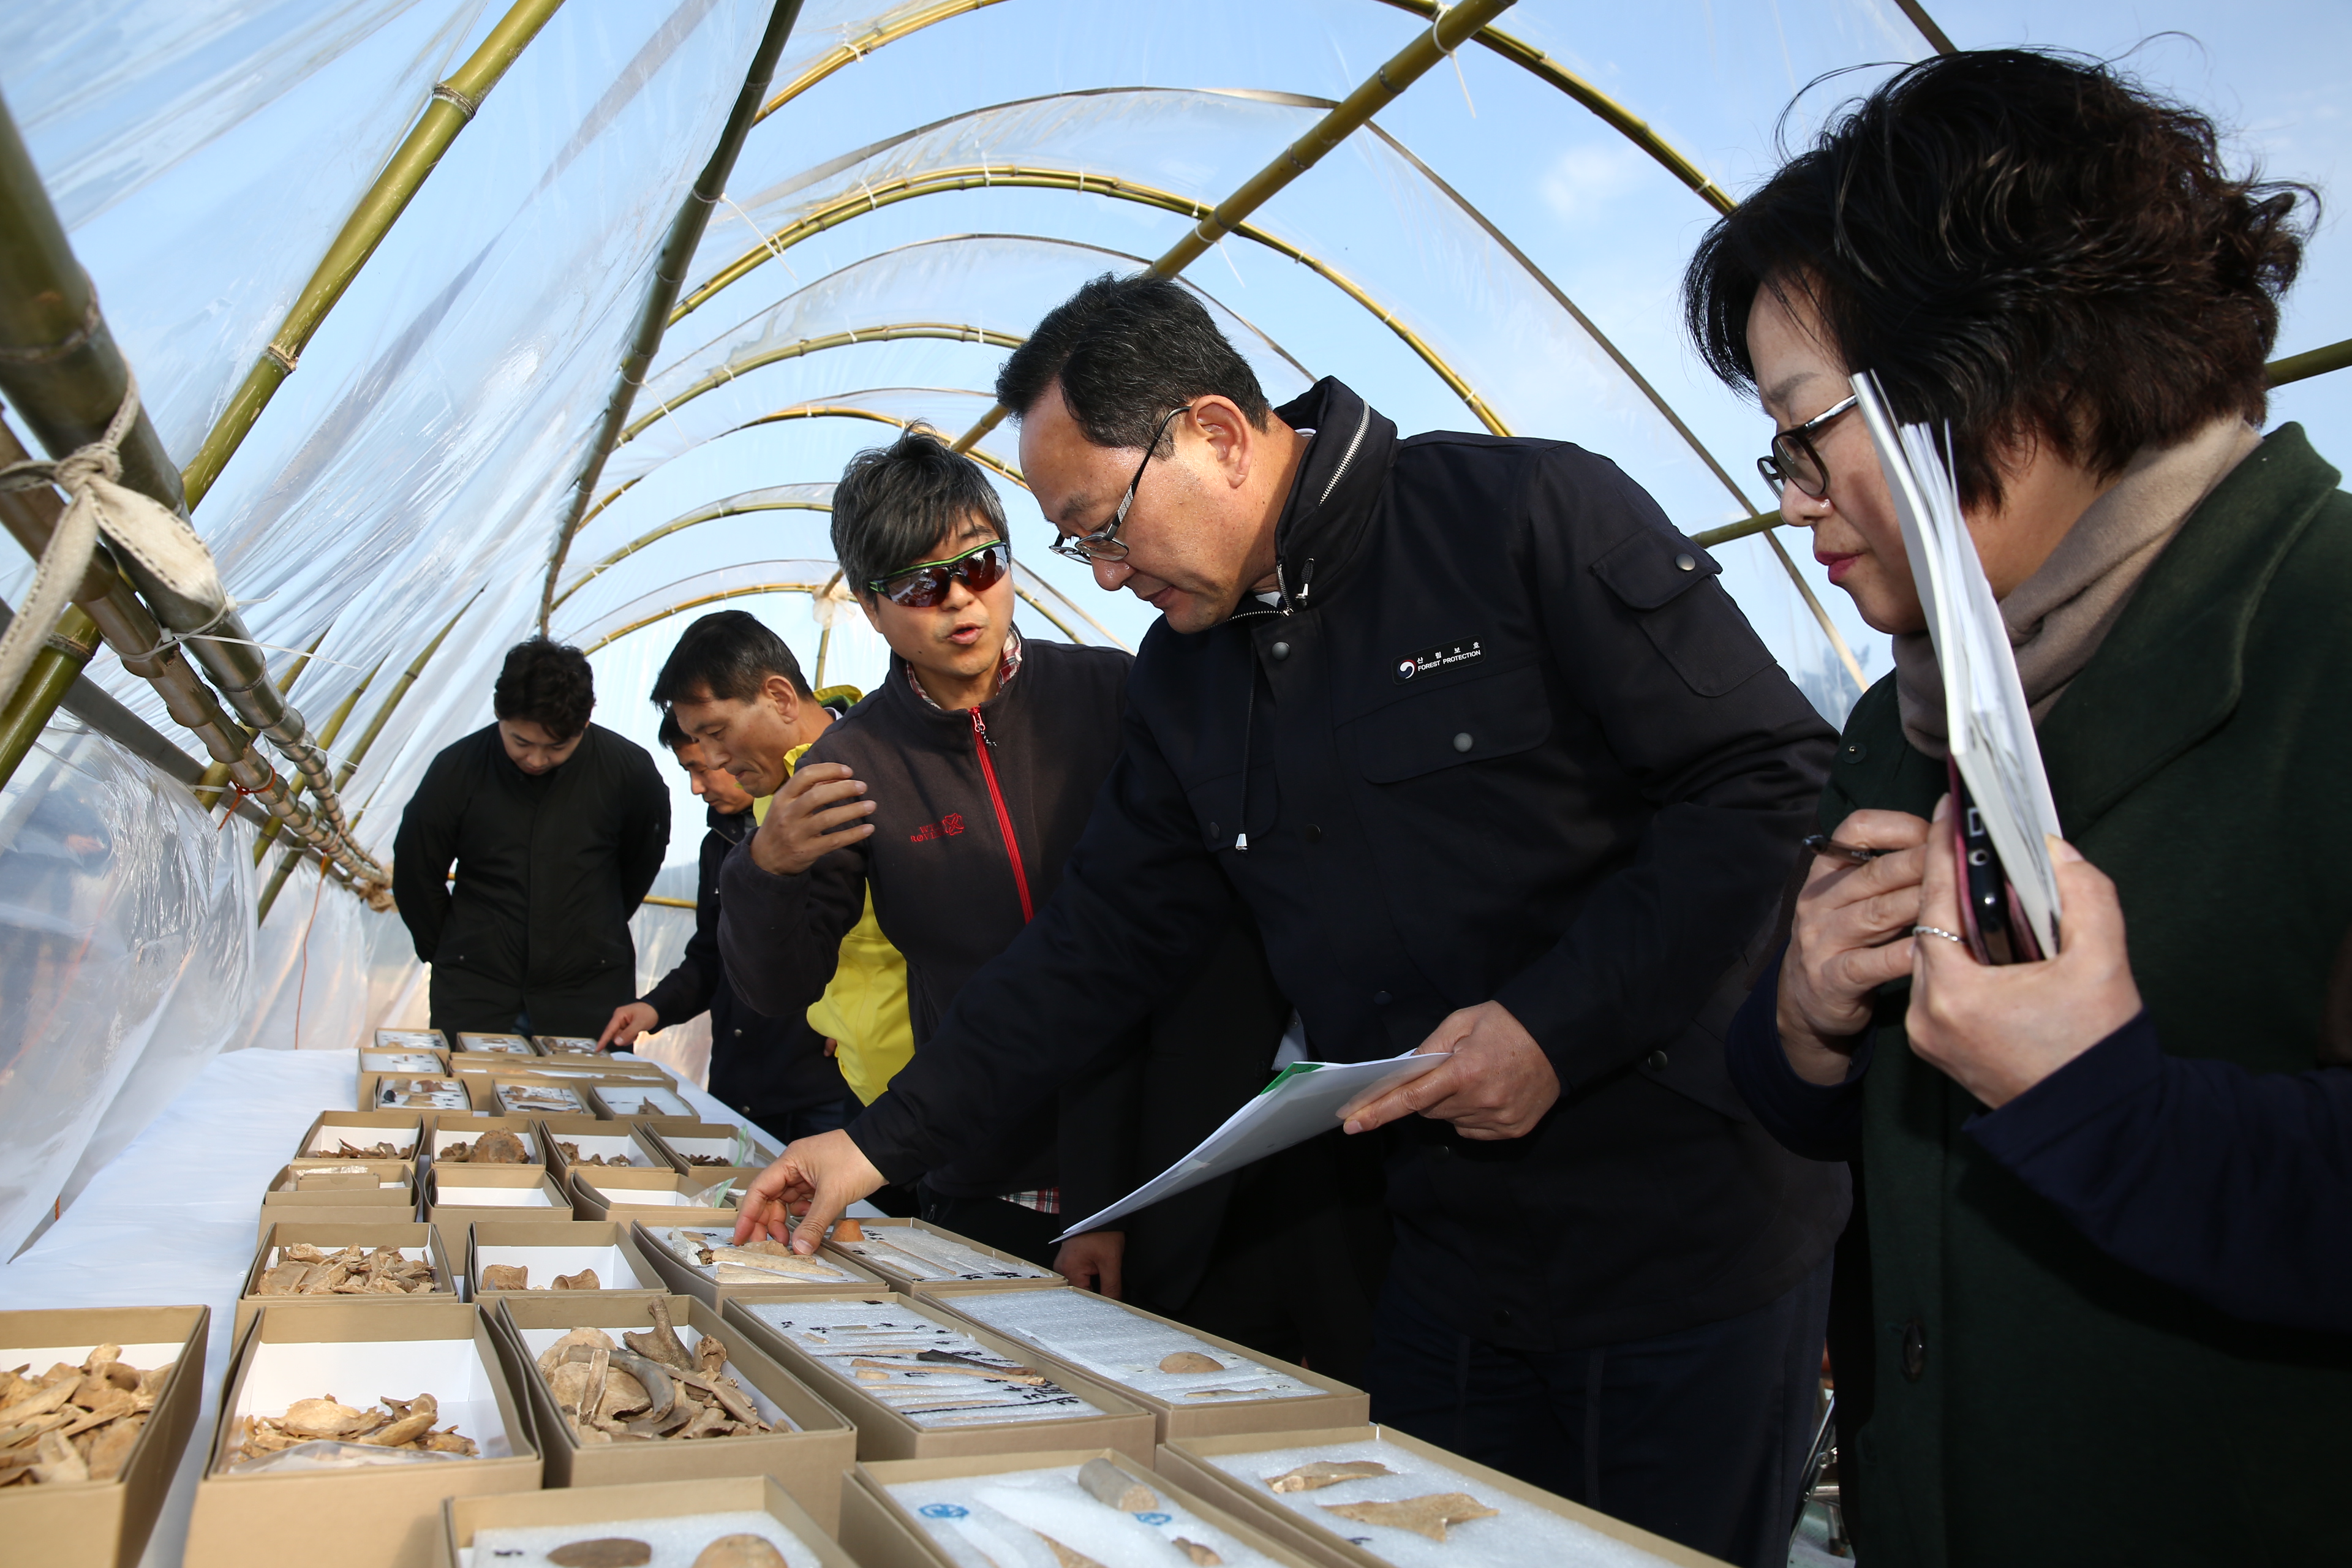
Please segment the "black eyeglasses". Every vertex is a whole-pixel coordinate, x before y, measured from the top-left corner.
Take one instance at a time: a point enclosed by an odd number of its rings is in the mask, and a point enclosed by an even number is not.
[[[920,563],[868,582],[867,588],[907,608],[929,608],[945,601],[950,581],[960,581],[975,594],[990,588],[1003,577],[1009,567],[1009,552],[1003,541],[991,541],[955,556],[935,562]]]
[[[1109,521],[1102,527],[1086,535],[1056,538],[1049,546],[1056,554],[1086,563],[1123,561],[1129,552],[1127,543],[1116,537],[1135,500],[1139,482],[1169,426],[1178,415],[1190,411],[1190,404],[1171,410],[1163,418],[1145,449],[1145,456]]]
[[[1856,406],[1858,399],[1851,395],[1810,420],[1773,436],[1769,455],[1756,460],[1760,474],[1776,490],[1784,485],[1792,485],[1809,498],[1825,500],[1829,486],[1827,467],[1813,442],[1813,437],[1832,421]]]

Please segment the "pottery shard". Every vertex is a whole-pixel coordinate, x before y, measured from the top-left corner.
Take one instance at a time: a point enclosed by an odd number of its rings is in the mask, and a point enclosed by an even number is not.
[[[1128,1472],[1108,1458],[1098,1458],[1087,1461],[1079,1470],[1076,1478],[1082,1488],[1101,1503],[1124,1512],[1142,1512],[1157,1509],[1160,1501],[1150,1489],[1135,1480]]]
[[[1196,1352],[1180,1351],[1164,1357],[1159,1363],[1159,1370],[1171,1373],[1191,1373],[1222,1372],[1225,1366],[1213,1358]]]
[[[1220,1568],[1224,1560],[1210,1547],[1181,1537],[1175,1537],[1173,1542],[1199,1568]]]
[[[602,1289],[598,1275],[593,1268],[584,1268],[572,1275],[559,1275],[554,1278],[551,1288],[561,1290],[597,1290]]]
[[[866,1239],[862,1226],[856,1219],[845,1218],[837,1222],[831,1234],[831,1238],[837,1241],[860,1241]]]
[[[597,1350],[609,1352],[615,1347],[611,1338],[593,1327],[574,1328],[538,1356],[537,1363],[543,1373],[551,1373],[559,1364],[572,1359],[572,1352],[576,1348],[583,1352],[581,1359],[585,1359],[586,1353]]]
[[[368,1414],[328,1397],[299,1400],[290,1405],[280,1424],[289,1432],[307,1438],[338,1438],[362,1430],[371,1424]]]
[[[652,1560],[652,1548],[646,1542],[626,1537],[605,1537],[569,1542],[549,1552],[547,1560],[558,1568],[639,1568]]]
[[[1380,1462],[1371,1460],[1315,1461],[1301,1465],[1281,1475],[1265,1478],[1265,1483],[1276,1493],[1290,1493],[1319,1489],[1343,1481],[1391,1475],[1395,1473]]]
[[[1037,1531],[1039,1538],[1049,1548],[1055,1559],[1059,1568],[1103,1568],[1102,1564],[1091,1558],[1066,1546],[1042,1531]]]
[[[757,1534],[735,1533],[718,1538],[708,1544],[695,1559],[692,1568],[786,1568],[786,1558],[769,1542]]]
[[[491,1264],[484,1266],[480,1271],[481,1288],[486,1290],[522,1290],[528,1289],[529,1268],[523,1265]]]
[[[1406,1530],[1442,1543],[1446,1540],[1446,1526],[1499,1514],[1465,1493],[1449,1492],[1390,1502],[1372,1501],[1321,1506],[1328,1511],[1359,1522]]]

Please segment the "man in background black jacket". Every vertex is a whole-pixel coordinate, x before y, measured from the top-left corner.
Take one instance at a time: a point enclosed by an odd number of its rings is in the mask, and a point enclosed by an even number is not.
[[[700,847],[695,929],[677,965],[641,998],[616,1009],[599,1039],[599,1048],[633,1044],[641,1035],[689,1020],[707,1010],[710,1016],[710,1052],[707,1085],[710,1093],[754,1123],[789,1142],[842,1126],[855,1107],[840,1071],[803,1013],[770,1019],[742,1005],[718,952],[719,870],[729,850],[755,829],[754,799],[729,772],[708,763],[698,742],[680,728],[674,714],[665,707],[657,736],[688,774],[690,790],[707,805],[707,833]]]
[[[420,960],[431,964],[431,1024],[438,1029],[594,1036],[635,989],[635,952],[627,923],[662,866],[669,832],[669,795],[645,749],[588,721],[594,704],[593,674],[578,650],[538,637],[509,649],[494,690],[495,723],[448,746],[436,757],[405,809],[395,839],[394,895]],[[457,864],[454,888],[446,881],[453,860]]]
[[[1409,439],[1335,380],[1278,410],[1181,284],[1103,278],[1048,315],[999,375],[998,400],[1021,418],[1022,467],[1042,510],[1105,588],[1129,587],[1160,611],[1130,677],[1125,745],[1055,898],[999,961],[970,981],[927,1049],[850,1128],[793,1146],[747,1195],[740,1227],[772,1226],[803,1197],[814,1227],[886,1176],[948,1156],[1152,1006],[1208,940],[1213,914],[1238,889],[1320,1057],[1360,1060],[1430,1048],[1452,1058],[1352,1119],[1350,1131],[1394,1121],[1387,1195],[1398,1234],[1370,1373],[1374,1416],[1717,1555],[1757,1565],[1785,1561],[1822,1340],[1830,1248],[1846,1214],[1843,1173],[1790,1156],[1755,1122],[1725,1075],[1721,1043],[1822,786],[1832,737],[1715,581],[1718,567],[1611,463],[1564,443],[1444,433]]]

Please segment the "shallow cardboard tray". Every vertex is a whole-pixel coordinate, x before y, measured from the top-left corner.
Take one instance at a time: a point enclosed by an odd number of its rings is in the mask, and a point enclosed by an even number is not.
[[[732,1227],[733,1215],[719,1210],[720,1226],[703,1227],[675,1216],[632,1222],[639,1250],[675,1292],[692,1295],[717,1309],[734,1300],[759,1301],[854,1291],[889,1292],[889,1284],[845,1258],[821,1254],[818,1259],[827,1266],[841,1268],[854,1277],[847,1280],[795,1282],[784,1279],[755,1285],[722,1285],[677,1255],[652,1230],[656,1226],[687,1226],[690,1228],[716,1228],[724,1234]]]
[[[29,1363],[28,1375],[37,1378],[58,1361],[79,1364],[100,1343],[121,1344],[127,1363],[146,1371],[169,1362],[174,1365],[119,1474],[112,1480],[21,1485],[0,1491],[0,1558],[46,1568],[130,1568],[140,1563],[196,1419],[203,1394],[210,1310],[202,1306],[55,1309],[0,1312],[0,1368]]]
[[[643,1079],[615,1082],[609,1080],[593,1085],[590,1091],[593,1110],[599,1115],[619,1120],[646,1121],[657,1127],[698,1119],[692,1104],[679,1090],[676,1083],[666,1077],[661,1080]],[[646,1098],[656,1094],[682,1108],[674,1111]]]
[[[434,1029],[412,1030],[379,1029],[373,1031],[373,1044],[395,1049],[408,1047],[446,1051],[449,1049],[448,1037],[445,1032]]]
[[[688,1223],[720,1222],[732,1226],[741,1194],[755,1172],[732,1167],[707,1168],[685,1173],[669,1168],[644,1172],[625,1168],[573,1166],[570,1168],[566,1184],[581,1218],[647,1219],[658,1224],[682,1215]],[[730,1181],[735,1184],[722,1207],[683,1201]]]
[[[440,1232],[443,1247],[451,1256],[462,1256],[467,1241],[467,1226],[476,1222],[566,1220],[575,1217],[568,1193],[540,1165],[500,1166],[462,1163],[432,1166],[425,1188],[425,1216]]]
[[[354,1056],[357,1070],[363,1073],[401,1073],[445,1075],[451,1070],[450,1054],[447,1050],[418,1047],[379,1047],[369,1044],[355,1047]],[[412,1058],[420,1065],[403,1066],[397,1058]]]
[[[772,1477],[734,1477],[562,1489],[538,1492],[450,1500],[444,1506],[446,1561],[455,1568],[496,1568],[494,1563],[469,1561],[477,1531],[490,1529],[577,1523],[585,1536],[627,1534],[629,1522],[707,1514],[765,1511],[809,1549],[823,1568],[861,1568],[817,1519]]]
[[[1092,1378],[1055,1372],[1052,1381],[1102,1410],[1103,1415],[1047,1422],[1011,1422],[940,1429],[921,1428],[825,1368],[784,1336],[747,1311],[748,1307],[772,1303],[735,1300],[721,1310],[721,1320],[847,1415],[858,1432],[858,1459],[940,1458],[1033,1451],[1045,1447],[1113,1447],[1141,1462],[1150,1454],[1154,1424],[1150,1414]],[[921,1298],[850,1291],[834,1291],[773,1299],[776,1305],[817,1300],[871,1302],[910,1310],[965,1334],[992,1352],[1022,1363],[1029,1353],[1016,1343],[946,1313],[936,1303]]]
[[[1367,1422],[1370,1396],[1362,1390],[1168,1318],[1091,1292],[1075,1291],[1133,1317],[1176,1329],[1215,1351],[1246,1359],[1290,1379],[1323,1390],[1319,1394],[1199,1404],[1176,1403],[1089,1368],[1036,1341],[973,1318],[970,1321],[1024,1347],[1027,1354],[1055,1368],[1108,1383],[1128,1399],[1153,1412],[1160,1443],[1178,1437],[1325,1428]],[[944,1289],[927,1293],[927,1299],[961,1318],[957,1304],[980,1297],[1000,1297],[1013,1292],[969,1288],[961,1291]]]
[[[716,1154],[725,1163],[764,1167],[781,1155],[782,1149],[752,1124],[690,1122],[671,1119],[636,1119],[632,1122],[670,1153],[681,1169],[714,1168],[695,1163],[694,1154]]]
[[[550,1117],[567,1118],[595,1115],[587,1084],[576,1079],[501,1070],[475,1080],[485,1091],[485,1109],[502,1115],[540,1120]],[[578,1105],[559,1110],[551,1105],[509,1102],[507,1091],[560,1091],[570,1094]]]
[[[563,1294],[625,1294],[644,1297],[668,1293],[664,1278],[646,1258],[639,1241],[624,1223],[552,1218],[546,1220],[478,1220],[469,1226],[462,1278],[468,1299],[486,1302],[502,1294],[557,1295],[547,1286],[558,1275],[575,1275],[581,1268],[594,1268],[600,1279],[600,1291]],[[489,1264],[523,1264],[537,1288],[519,1292],[486,1291],[479,1283],[481,1268]]]
[[[465,1105],[378,1106],[375,1100],[381,1081],[424,1081],[427,1075],[365,1072],[358,1073],[355,1106],[360,1111],[388,1110],[429,1118],[438,1114],[486,1110],[478,1081],[454,1070],[437,1079],[453,1085],[467,1098]]]
[[[322,1144],[330,1151],[344,1138],[364,1148],[379,1141],[392,1143],[397,1158],[415,1161],[431,1117],[427,1113],[413,1110],[350,1110],[322,1112],[309,1125],[291,1159],[295,1164],[319,1159],[341,1163],[341,1156],[320,1152]]]
[[[518,1350],[547,1454],[545,1485],[559,1487],[764,1475],[775,1477],[828,1532],[837,1524],[842,1471],[855,1459],[857,1436],[843,1414],[704,1304],[688,1297],[664,1297],[674,1327],[691,1352],[701,1336],[715,1335],[729,1346],[729,1371],[770,1406],[761,1415],[773,1423],[777,1411],[800,1429],[727,1437],[583,1445],[572,1434],[537,1368],[537,1356],[565,1331],[577,1327],[597,1327],[620,1343],[622,1333],[653,1328],[644,1296],[568,1293],[503,1294],[489,1307]]]
[[[459,1031],[452,1035],[453,1050],[457,1054],[499,1056],[528,1061],[534,1059],[540,1055],[528,1036],[490,1032]]]
[[[1154,1468],[1171,1483],[1201,1496],[1327,1568],[1391,1568],[1387,1560],[1291,1510],[1268,1493],[1263,1497],[1202,1458],[1375,1440],[1444,1465],[1468,1478],[1479,1492],[1507,1494],[1638,1549],[1675,1568],[1727,1568],[1717,1560],[1390,1428],[1361,1425],[1329,1429],[1244,1434],[1179,1439],[1159,1447]]]
[[[651,1137],[629,1123],[592,1116],[540,1117],[534,1122],[543,1137],[549,1168],[562,1178],[567,1176],[572,1163],[557,1145],[562,1142],[579,1144],[583,1155],[626,1153],[634,1163],[626,1166],[585,1166],[589,1171],[625,1170],[669,1172],[679,1168]]]
[[[285,1165],[271,1178],[257,1206],[257,1242],[264,1238],[275,1223],[338,1224],[398,1222],[416,1218],[419,1189],[412,1166],[404,1162],[333,1162],[370,1165],[378,1177],[378,1185],[343,1184],[332,1177],[321,1177],[311,1166]],[[299,1189],[293,1184],[298,1173],[307,1176],[309,1184]],[[397,1172],[398,1186],[380,1184]]]
[[[425,1143],[431,1157],[437,1162],[442,1149],[457,1142],[469,1144],[488,1131],[512,1131],[523,1143],[531,1159],[527,1166],[507,1167],[519,1169],[545,1166],[545,1151],[538,1137],[536,1119],[527,1116],[509,1116],[484,1113],[444,1113],[436,1119]],[[475,1168],[471,1161],[447,1163],[457,1169]],[[479,1168],[499,1168],[487,1163]]]
[[[593,1080],[625,1085],[649,1084],[667,1085],[675,1081],[658,1063],[639,1058],[619,1057],[607,1053],[591,1057],[566,1054],[539,1058],[530,1064],[529,1071],[535,1075],[561,1078],[567,1081]]]
[[[541,1483],[541,1461],[508,1347],[493,1338],[478,1309],[457,1300],[407,1300],[383,1307],[348,1303],[290,1309],[276,1303],[263,1307],[240,1335],[192,1516],[184,1568],[246,1568],[254,1563],[301,1563],[318,1552],[320,1529],[327,1526],[334,1568],[439,1568],[443,1499],[533,1489]],[[223,1468],[240,1413],[280,1413],[291,1400],[332,1392],[362,1405],[383,1394],[404,1397],[420,1390],[435,1393],[450,1422],[482,1446],[486,1457],[467,1460],[287,1474],[233,1475]]]
[[[418,1220],[382,1221],[368,1225],[319,1224],[306,1220],[282,1220],[266,1230],[240,1288],[234,1322],[235,1332],[241,1334],[262,1306],[272,1304],[315,1306],[339,1302],[389,1303],[438,1300],[463,1300],[460,1282],[448,1253],[432,1226]],[[397,1247],[407,1256],[422,1256],[433,1269],[436,1289],[426,1293],[391,1295],[260,1296],[257,1291],[277,1247],[300,1243],[331,1252],[352,1245],[371,1251],[379,1247]]]
[[[532,1043],[543,1058],[593,1058],[604,1054],[599,1050],[595,1037],[570,1037],[537,1035],[531,1037]]]
[[[1229,1511],[1153,1472],[1150,1467],[1115,1449],[1097,1448],[1026,1452],[948,1458],[862,1461],[845,1478],[842,1494],[840,1540],[863,1568],[957,1568],[955,1561],[887,1489],[893,1484],[950,1477],[977,1476],[1079,1466],[1097,1458],[1109,1460],[1137,1480],[1286,1568],[1324,1568],[1320,1561],[1299,1553]]]
[[[870,1258],[851,1253],[828,1239],[824,1250],[840,1253],[845,1260],[870,1269],[903,1293],[924,1295],[950,1286],[962,1290],[1047,1288],[1065,1282],[1063,1277],[1047,1269],[1011,1279],[919,1279],[901,1268],[894,1267],[887,1250]],[[931,1235],[965,1247],[1019,1270],[1039,1270],[1039,1265],[918,1218],[860,1218],[858,1225],[868,1237],[886,1243],[892,1229],[908,1230]]]

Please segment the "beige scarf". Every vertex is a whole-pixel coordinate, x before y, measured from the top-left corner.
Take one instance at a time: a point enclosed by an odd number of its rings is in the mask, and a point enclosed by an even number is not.
[[[2025,696],[2037,724],[2090,660],[2147,573],[2201,501],[2263,439],[2252,426],[2232,416],[2215,421],[2174,447],[2144,449],[2133,458],[2117,482],[2087,508],[2041,567],[2000,603]],[[1939,759],[1947,754],[1947,712],[1942,679],[1930,637],[1924,630],[1892,637],[1898,703],[1905,735],[1919,751]]]

